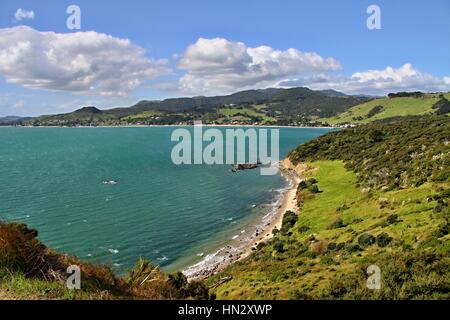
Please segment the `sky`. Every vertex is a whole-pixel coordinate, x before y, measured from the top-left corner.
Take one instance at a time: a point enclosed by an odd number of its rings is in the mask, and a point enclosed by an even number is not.
[[[407,91],[450,91],[450,0],[411,1],[353,0],[332,1],[268,0],[186,1],[164,0],[147,1],[23,0],[12,1],[2,0],[0,4],[0,116],[12,115],[29,116],[69,112],[87,105],[94,105],[101,109],[132,105],[140,100],[152,100],[172,97],[229,94],[239,90],[304,86],[316,90],[333,89],[350,94],[384,95],[390,92]],[[80,29],[69,29],[67,23],[76,21],[66,8],[75,4],[80,10]],[[374,16],[374,11],[368,7],[376,5],[380,14]],[[371,25],[380,23],[379,28],[368,28],[368,19]]]

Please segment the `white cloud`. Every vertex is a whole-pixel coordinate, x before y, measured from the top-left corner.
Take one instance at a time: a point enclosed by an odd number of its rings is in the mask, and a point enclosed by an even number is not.
[[[9,83],[21,85],[28,88],[39,88],[69,91],[85,94],[124,96],[141,85],[146,79],[152,79],[169,72],[166,60],[154,60],[146,57],[144,49],[133,44],[127,39],[122,39],[95,32],[81,32],[64,34],[51,32],[40,32],[25,26],[10,28],[0,29],[0,73]]]
[[[264,46],[253,48],[247,47],[243,42],[233,42],[223,38],[207,39],[200,38],[196,43],[189,46],[184,53],[179,63],[179,67],[187,72],[178,81],[178,93],[196,95],[207,95],[229,93],[254,88],[306,86],[316,90],[325,89],[334,89],[353,94],[368,94],[381,95],[397,91],[450,91],[450,77],[440,78],[420,71],[408,63],[398,68],[388,67],[381,70],[371,70],[360,72],[356,72],[350,77],[335,72],[342,69],[339,61],[333,58],[325,58],[316,53],[303,52],[293,48],[283,51]]]
[[[24,10],[21,8],[19,8],[16,12],[14,16],[15,17],[15,21],[18,21],[16,22],[26,19],[34,19],[35,15],[34,11],[28,11]]]
[[[302,52],[293,48],[283,51],[274,49],[268,46],[262,46],[254,48],[247,47],[243,42],[233,42],[222,38],[208,39],[201,38],[194,44],[190,45],[184,53],[179,63],[179,67],[187,72],[179,79],[179,89],[182,93],[191,94],[211,94],[228,93],[244,89],[268,87],[276,85],[281,80],[307,74],[313,74],[325,71],[336,71],[341,69],[340,62],[333,58],[324,58],[315,53]]]
[[[450,77],[440,78],[420,71],[408,63],[398,68],[388,67],[382,70],[372,70],[354,73],[351,77],[335,77],[327,75],[323,75],[319,77],[305,78],[301,78],[294,80],[281,82],[280,85],[286,87],[298,85],[304,85],[316,90],[321,89],[333,89],[342,91],[351,94],[362,94],[384,95],[391,92],[404,91],[423,91],[427,92],[434,91],[446,91],[450,90]]]

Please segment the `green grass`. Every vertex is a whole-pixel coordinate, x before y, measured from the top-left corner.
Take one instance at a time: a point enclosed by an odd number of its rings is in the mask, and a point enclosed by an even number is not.
[[[420,262],[422,258],[417,248],[427,247],[427,241],[431,243],[432,249],[437,254],[444,254],[448,262],[449,236],[439,239],[433,238],[433,234],[445,220],[443,214],[432,211],[437,201],[428,201],[427,197],[436,193],[438,188],[449,185],[427,183],[417,188],[386,192],[373,191],[367,193],[356,186],[356,174],[345,169],[342,161],[319,161],[308,164],[313,168],[305,176],[317,178],[320,193],[312,194],[308,191],[302,191],[304,198],[297,223],[291,230],[292,235],[280,235],[243,261],[236,264],[208,280],[210,284],[215,284],[220,278],[231,276],[232,280],[221,285],[213,290],[219,299],[311,299],[330,298],[338,279],[352,275],[352,285],[364,278],[359,271],[366,262],[378,263],[388,269],[397,260],[415,258]],[[385,248],[373,245],[359,252],[350,253],[345,250],[333,251],[326,249],[330,243],[350,245],[357,244],[359,235],[366,233],[376,236],[384,232],[394,239],[392,244]],[[410,295],[403,295],[390,289],[379,293],[368,291],[363,285],[357,284],[351,294],[361,294],[355,298],[381,298],[385,297],[410,298]],[[339,218],[343,220],[345,227],[337,229],[328,229],[329,224]],[[399,222],[387,226],[383,225],[390,214],[398,214]],[[283,241],[285,253],[275,252],[273,246],[274,241]],[[307,239],[314,233],[317,242],[311,245]],[[395,287],[390,281],[386,274],[386,286]],[[310,230],[302,233],[299,228],[306,225]],[[415,275],[420,277],[423,269],[417,268]],[[320,252],[320,246],[325,246],[325,252]],[[405,247],[412,247],[411,251],[405,252]],[[320,253],[312,257],[312,251]],[[428,272],[435,278],[436,273]],[[380,200],[385,204],[380,207]],[[409,282],[405,285],[416,285]],[[434,294],[441,289],[436,289]]]
[[[160,116],[164,115],[164,113],[159,111],[147,111],[137,114],[128,116],[123,118],[123,120],[133,120],[142,119],[146,119],[151,117]]]
[[[21,300],[25,299],[27,300],[50,299],[71,300],[76,299],[100,299],[101,295],[98,293],[91,293],[81,290],[68,290],[63,282],[55,281],[49,281],[33,278],[26,278],[23,274],[18,272],[12,273],[6,269],[0,269],[0,300],[6,299],[11,300]]]
[[[264,108],[266,106],[261,105],[255,106],[255,109],[251,108],[221,108],[217,110],[217,114],[218,113],[225,116],[226,117],[232,118],[232,120],[243,120],[240,118],[236,118],[243,115],[245,119],[249,119],[250,118],[245,118],[246,117],[244,116],[261,118],[262,119],[262,123],[266,123],[272,121],[276,121],[276,119],[272,117],[267,116],[266,114],[260,111],[260,110]]]
[[[317,121],[331,124],[354,123],[368,123],[376,120],[400,116],[423,115],[433,113],[436,111],[431,108],[435,103],[439,101],[439,94],[427,94],[421,98],[404,97],[391,99],[387,98],[376,99],[356,106],[334,117],[328,118],[322,118]],[[371,117],[367,117],[368,113],[376,106],[382,106],[383,110]],[[450,92],[443,95],[448,99],[450,98]]]

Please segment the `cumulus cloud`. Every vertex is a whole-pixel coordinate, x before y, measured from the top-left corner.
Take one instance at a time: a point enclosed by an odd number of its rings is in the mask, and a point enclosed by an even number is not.
[[[365,94],[384,95],[391,92],[404,91],[446,91],[450,90],[450,77],[441,78],[422,72],[408,63],[398,68],[388,67],[382,70],[371,70],[353,73],[351,77],[322,75],[321,77],[301,78],[293,80],[280,82],[280,86],[288,87],[298,85],[305,85],[313,89],[334,89],[353,94]]]
[[[156,60],[147,58],[144,49],[133,44],[127,39],[122,39],[91,31],[65,34],[52,32],[40,32],[25,26],[10,28],[0,29],[0,75],[4,76],[7,82],[30,88],[39,88],[77,92],[85,94],[125,96],[140,85],[146,80],[155,78],[169,72],[166,60]]]
[[[21,8],[19,8],[16,12],[14,16],[15,17],[15,21],[21,21],[25,19],[34,19],[35,15],[34,11],[30,11],[24,10]]]
[[[316,53],[303,52],[293,48],[283,51],[274,49],[268,46],[262,46],[254,48],[248,47],[243,42],[233,42],[223,38],[207,39],[200,38],[195,44],[190,45],[184,53],[179,63],[179,67],[187,72],[179,79],[179,90],[184,93],[191,94],[207,94],[228,93],[238,90],[274,86],[281,80],[301,75],[312,74],[325,71],[336,71],[341,69],[340,62],[333,58],[324,58]]]

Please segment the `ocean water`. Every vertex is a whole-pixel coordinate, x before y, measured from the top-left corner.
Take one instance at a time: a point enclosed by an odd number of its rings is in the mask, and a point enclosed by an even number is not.
[[[19,221],[39,230],[39,238],[47,245],[59,251],[69,253],[91,262],[108,264],[120,273],[132,266],[139,257],[147,258],[169,271],[179,270],[198,261],[221,246],[238,232],[243,232],[246,225],[264,216],[276,200],[286,182],[280,175],[262,177],[258,169],[232,173],[229,165],[174,165],[171,160],[171,150],[176,143],[169,140],[174,127],[72,128],[24,128],[0,127],[0,219],[8,221]],[[317,128],[280,128],[280,153],[283,158],[295,146],[329,131]],[[103,184],[111,180],[116,180],[118,184]]]

